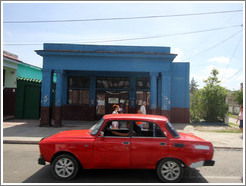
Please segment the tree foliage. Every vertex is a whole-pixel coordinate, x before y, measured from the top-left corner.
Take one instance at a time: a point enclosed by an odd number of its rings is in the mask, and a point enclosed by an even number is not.
[[[193,77],[190,84],[190,93],[193,94],[197,89],[198,91],[198,86],[196,81],[195,81]]]
[[[202,114],[201,93],[201,91],[197,89],[198,90],[193,91],[190,95],[190,118],[192,122],[200,122]]]
[[[243,106],[243,89],[237,91],[233,94],[234,100],[235,101],[241,106]]]
[[[228,94],[228,90],[223,87],[222,88],[219,84],[220,82],[217,77],[219,73],[217,69],[213,69],[210,76],[204,81],[206,85],[203,89],[198,90],[191,94],[191,105],[190,103],[191,111],[191,121],[194,122],[198,122],[202,120],[206,122],[219,122],[223,121],[224,117],[224,116],[227,112],[228,108],[228,106],[225,101]]]

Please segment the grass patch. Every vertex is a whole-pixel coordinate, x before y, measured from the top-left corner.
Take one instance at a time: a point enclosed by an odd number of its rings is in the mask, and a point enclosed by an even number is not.
[[[239,125],[237,124],[231,123],[227,123],[232,126],[239,127]]]
[[[234,118],[236,118],[237,120],[238,116],[239,115],[234,115],[230,113],[227,113],[228,116]]]
[[[241,132],[240,128],[239,130],[227,130],[215,131],[211,131],[211,132],[224,133],[241,133]]]

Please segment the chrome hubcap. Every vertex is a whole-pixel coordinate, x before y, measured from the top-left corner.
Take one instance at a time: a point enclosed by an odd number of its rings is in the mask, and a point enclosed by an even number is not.
[[[70,159],[66,158],[61,158],[63,159],[58,160],[55,165],[55,171],[57,175],[63,178],[66,178],[72,175],[74,171],[74,164]]]
[[[167,180],[172,181],[178,178],[181,172],[179,165],[176,162],[172,161],[168,161],[164,163],[161,168],[161,173],[163,177]]]

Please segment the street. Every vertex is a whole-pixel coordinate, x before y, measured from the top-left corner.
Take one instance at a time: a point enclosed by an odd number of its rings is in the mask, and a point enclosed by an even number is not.
[[[47,166],[38,165],[37,160],[39,156],[39,150],[38,145],[10,144],[3,144],[3,183],[61,183],[61,181],[54,179],[51,174],[50,165],[45,165]],[[184,183],[242,183],[243,169],[244,162],[243,161],[243,150],[229,150],[215,149],[214,159],[216,162],[214,167],[203,167],[195,169],[192,169],[191,175],[186,174],[185,177],[182,181]],[[66,183],[160,183],[157,177],[155,170],[85,170],[73,180]]]

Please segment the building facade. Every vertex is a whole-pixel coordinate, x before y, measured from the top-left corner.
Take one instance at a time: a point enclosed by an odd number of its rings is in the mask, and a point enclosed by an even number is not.
[[[25,63],[19,60],[17,55],[6,51],[4,51],[3,54],[3,96],[3,116],[8,116],[14,117],[20,119],[40,119],[40,109],[41,87],[42,73],[41,68]]]
[[[12,53],[5,51],[3,51],[3,78],[2,82],[3,88],[3,115],[6,116],[14,116],[15,108],[16,93],[17,87],[17,70],[18,64],[22,63],[20,62],[22,61],[18,60],[18,56]]]
[[[174,63],[173,61],[177,54],[170,54],[170,47],[152,47],[130,46],[88,45],[60,44],[44,44],[43,50],[38,50],[35,52],[43,57],[43,76],[41,94],[41,126],[51,125],[52,114],[54,117],[54,126],[60,126],[63,120],[96,120],[100,118],[105,114],[112,113],[114,104],[124,103],[124,109],[126,113],[136,113],[143,101],[147,101],[147,114],[157,114],[166,116],[173,122],[189,123],[189,63]],[[57,77],[56,81],[55,94],[54,96],[53,77],[54,73]]]

